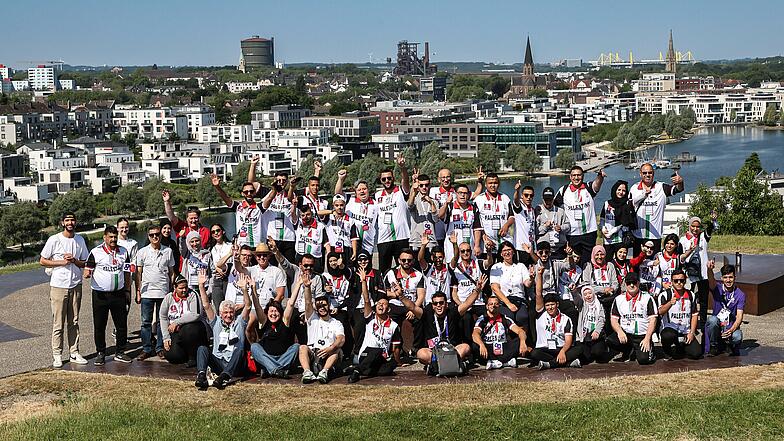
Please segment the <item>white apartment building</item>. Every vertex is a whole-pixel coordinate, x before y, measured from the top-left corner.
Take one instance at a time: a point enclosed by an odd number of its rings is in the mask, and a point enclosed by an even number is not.
[[[270,142],[270,145],[282,148],[295,147],[316,146],[320,146],[328,144],[331,133],[329,129],[323,128],[314,128],[312,129],[289,129],[277,131],[277,138],[276,142]]]
[[[196,105],[182,106],[172,108],[175,114],[186,116],[187,120],[188,134],[189,139],[198,139],[201,133],[201,128],[205,126],[214,125],[215,123],[215,113],[212,107],[206,105],[194,104]]]
[[[258,91],[265,87],[273,86],[274,84],[271,80],[267,79],[263,79],[265,80],[260,80],[255,83],[251,82],[229,82],[225,83],[227,89],[231,93],[237,94],[246,91]]]
[[[356,111],[346,113],[340,116],[313,116],[302,118],[302,128],[327,128],[333,133],[343,138],[350,138],[361,139],[376,134],[380,133],[379,117],[370,115],[365,112],[360,112]]]
[[[35,91],[54,91],[57,87],[57,78],[54,67],[48,67],[44,65],[40,65],[28,69],[28,76],[27,80],[29,84],[29,88]]]
[[[5,64],[0,64],[0,79],[9,79],[11,78],[13,74],[13,70],[9,67],[4,65]]]
[[[251,112],[251,124],[253,129],[274,129],[297,128],[303,127],[301,123],[302,118],[310,116],[311,113],[309,109],[305,109],[298,106],[290,105],[273,105],[270,110]]]
[[[49,191],[49,184],[34,183],[32,177],[14,177],[12,178],[4,178],[2,181],[2,187],[3,193],[8,192],[19,201],[40,202],[53,199]]]
[[[147,109],[117,109],[113,110],[112,124],[116,127],[123,139],[129,135],[135,135],[140,139],[167,139],[174,135],[182,139],[188,139],[188,121],[186,115],[175,115],[171,108],[149,108]]]
[[[0,146],[5,146],[9,144],[14,145],[17,143],[17,130],[16,125],[13,121],[13,119],[10,123],[6,117],[0,116]]]
[[[76,86],[74,80],[66,79],[62,79],[58,80],[59,89],[64,90],[75,90]]]
[[[665,114],[672,111],[678,114],[685,108],[691,108],[695,112],[697,123],[704,124],[739,122],[752,122],[761,120],[768,106],[772,105],[779,109],[782,105],[781,97],[769,92],[758,92],[756,93],[709,95],[703,94],[675,95],[661,96],[661,113]]]
[[[184,141],[165,141],[163,142],[144,142],[140,143],[142,160],[166,159],[188,157],[199,155],[209,156],[211,147],[207,144],[196,143]]]
[[[120,181],[120,185],[136,184],[140,185],[144,183],[146,179],[146,173],[141,166],[141,162],[137,161],[128,161],[124,162],[107,162],[102,165],[108,166],[112,174],[119,176]]]
[[[31,89],[30,81],[26,80],[12,80],[13,90],[16,91],[26,91]]]
[[[632,81],[632,90],[639,92],[662,92],[675,90],[676,88],[675,73],[643,73],[641,79]]]
[[[291,174],[293,170],[292,158],[288,157],[285,151],[274,149],[260,149],[256,150],[248,150],[245,154],[240,157],[242,161],[250,160],[254,156],[258,155],[260,158],[259,162],[257,163],[261,173],[266,176],[271,176],[278,172],[283,172]]]
[[[243,142],[251,141],[251,125],[207,125],[201,127],[199,135],[197,139],[199,143]]]
[[[70,147],[55,148],[49,144],[37,143],[28,143],[16,149],[16,153],[26,155],[28,158],[31,171],[60,170],[65,170],[84,167],[87,167],[87,159],[81,152],[74,148]]]

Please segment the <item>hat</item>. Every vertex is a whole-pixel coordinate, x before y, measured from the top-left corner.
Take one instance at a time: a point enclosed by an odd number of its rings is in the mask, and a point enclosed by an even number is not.
[[[548,240],[543,240],[539,242],[536,245],[537,250],[551,250],[551,245]]]
[[[198,231],[193,231],[192,229],[186,236],[186,243],[189,243],[194,237],[200,239],[201,241],[201,237]]]
[[[187,284],[188,282],[188,280],[183,276],[178,274],[175,278],[174,280],[174,284],[175,286],[183,282]]]
[[[259,243],[256,247],[255,249],[255,253],[260,253],[267,254],[271,253],[270,249],[266,243]]]
[[[654,246],[654,242],[649,240],[645,242],[644,245],[645,246],[649,248],[653,248]]]
[[[624,279],[624,281],[627,285],[640,283],[639,282],[640,280],[638,274],[634,272],[631,272],[627,273]]]
[[[543,190],[542,197],[545,198],[550,198],[554,197],[554,191],[552,187],[547,187]]]
[[[333,203],[337,201],[346,201],[346,199],[343,195],[339,194],[335,194],[332,199]]]
[[[62,218],[61,220],[72,219],[76,219],[76,217],[74,213],[70,211],[66,211],[68,212],[63,213]]]

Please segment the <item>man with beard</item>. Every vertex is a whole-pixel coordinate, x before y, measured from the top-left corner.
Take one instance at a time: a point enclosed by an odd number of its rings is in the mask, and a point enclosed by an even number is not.
[[[330,315],[330,306],[328,296],[324,293],[315,299],[315,311],[310,286],[310,273],[302,273],[300,279],[303,287],[305,310],[305,317],[307,317],[307,330],[308,336],[307,345],[301,345],[299,349],[299,361],[303,368],[302,383],[308,384],[318,380],[322,384],[326,384],[329,380],[329,372],[341,358],[342,354],[341,348],[345,342],[345,335],[343,325],[336,319]],[[313,374],[318,370],[318,375]]]
[[[466,243],[471,247],[473,241],[475,220],[478,216],[477,207],[470,202],[470,197],[471,193],[467,186],[463,184],[459,184],[455,186],[455,197],[450,195],[447,199],[446,203],[442,205],[438,212],[438,216],[446,225],[446,236],[451,237],[455,235],[458,245]],[[445,246],[445,261],[451,261],[455,257],[453,246]]]
[[[600,190],[606,174],[603,170],[599,170],[595,179],[587,185],[584,181],[584,171],[580,166],[574,165],[570,171],[570,184],[561,187],[557,193],[554,201],[555,205],[562,207],[570,223],[570,230],[567,236],[568,242],[572,249],[577,250],[582,259],[581,266],[588,262],[592,247],[596,244],[596,213],[593,199]]]
[[[407,311],[402,302],[398,297],[405,296],[416,304],[421,307],[424,303],[425,297],[424,274],[414,268],[414,255],[412,250],[408,249],[404,249],[399,255],[398,260],[400,264],[399,268],[390,269],[386,274],[385,281],[391,310],[390,314],[393,319],[401,328],[405,319],[412,323],[416,320],[413,312]],[[390,292],[401,290],[400,295],[393,297]]]
[[[489,173],[485,179],[486,190],[474,199],[478,214],[474,220],[474,255],[479,256],[483,253],[497,252],[502,242],[506,240],[512,241],[511,237],[501,235],[502,226],[509,220],[512,211],[510,198],[506,195],[499,193],[500,180],[497,174]]]
[[[254,185],[250,182],[246,182],[242,185],[241,192],[243,197],[243,201],[235,201],[220,187],[220,179],[214,172],[211,176],[211,181],[213,186],[228,208],[232,208],[235,212],[235,225],[238,245],[247,245],[253,249],[259,243],[263,242],[265,237],[262,227],[262,210],[255,201],[254,196],[256,192]]]
[[[340,194],[336,194],[333,198],[333,211],[328,217],[325,224],[328,241],[325,246],[327,254],[334,252],[338,254],[343,258],[344,262],[354,262],[360,249],[360,240],[357,227],[346,212],[346,200],[344,196]]]
[[[448,222],[441,214],[440,208],[455,200],[459,199],[457,194],[458,186],[453,186],[452,172],[447,168],[442,168],[437,174],[439,186],[430,188],[429,196],[436,201],[439,210],[439,214],[436,220],[435,227],[435,234],[437,242],[443,247],[448,248],[448,244],[445,244],[445,240],[449,233],[447,232],[446,225]],[[482,192],[484,180],[484,174],[481,167],[477,171],[477,186],[475,191],[470,195],[469,200]]]
[[[338,171],[338,178],[335,187],[335,195],[342,195],[347,201],[345,210],[356,229],[359,241],[359,250],[363,250],[371,254],[375,251],[376,235],[376,224],[378,216],[378,206],[370,196],[370,190],[369,185],[366,181],[362,180],[357,181],[354,186],[354,194],[350,197],[342,192],[345,179],[347,175],[347,171],[344,169]]]
[[[82,269],[88,256],[88,249],[83,237],[75,234],[76,218],[73,212],[66,212],[62,217],[61,223],[63,231],[48,238],[47,242],[41,252],[40,263],[50,275],[50,301],[52,313],[52,338],[53,368],[60,368],[62,364],[63,330],[67,326],[69,348],[70,352],[70,361],[76,364],[86,364],[87,360],[79,353],[79,331],[78,318],[81,305],[82,289]]]
[[[637,228],[631,231],[635,239],[634,250],[635,255],[640,252],[642,244],[649,240],[654,241],[654,253],[660,252],[665,207],[667,203],[667,198],[684,190],[684,180],[676,171],[671,178],[671,184],[665,184],[654,180],[654,170],[652,164],[646,163],[641,166],[640,171],[641,181],[630,188],[629,195],[637,215]]]
[[[345,343],[343,347],[347,348],[349,353],[353,348],[354,342],[354,337],[351,325],[351,296],[353,288],[353,274],[351,270],[345,266],[343,258],[337,252],[331,252],[327,254],[326,263],[326,271],[322,274],[325,281],[325,292],[329,302],[330,311],[330,315],[336,319],[342,324],[345,331]],[[351,354],[344,352],[344,356],[347,357]]]
[[[410,192],[409,176],[404,157],[400,154],[395,161],[401,170],[401,186],[396,185],[393,169],[382,170],[378,178],[382,185],[382,189],[377,191],[374,198],[378,206],[377,235],[379,262],[379,269],[383,273],[391,268],[393,257],[397,258],[402,250],[409,247],[410,229],[408,207],[406,201]]]

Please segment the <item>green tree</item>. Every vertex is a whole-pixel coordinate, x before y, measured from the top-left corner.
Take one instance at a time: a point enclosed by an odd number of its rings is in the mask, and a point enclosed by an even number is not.
[[[529,90],[528,95],[530,97],[534,97],[547,98],[549,95],[547,91],[545,89],[541,88],[536,88]]]
[[[534,148],[528,146],[512,145],[507,149],[506,156],[506,165],[519,172],[523,172],[529,174],[541,168],[542,160],[536,152]]]
[[[741,168],[751,171],[755,176],[764,170],[762,166],[761,161],[757,152],[753,152],[746,158]]]
[[[777,116],[775,104],[769,104],[767,107],[762,119],[761,124],[767,126],[775,126],[776,124]]]
[[[563,148],[558,150],[558,152],[555,158],[555,166],[560,169],[564,170],[568,170],[576,164],[575,157],[574,153],[571,148]]]
[[[434,141],[423,148],[420,154],[419,169],[419,173],[428,175],[434,183],[437,178],[437,174],[440,169],[443,168],[448,157],[439,144]]]
[[[69,191],[65,194],[57,196],[49,207],[49,221],[51,225],[57,226],[62,218],[62,215],[67,212],[73,212],[77,220],[80,224],[91,224],[97,215],[97,210],[95,198],[89,188],[81,188]]]
[[[3,213],[0,217],[0,236],[6,245],[19,244],[24,252],[24,243],[37,242],[41,239],[41,230],[45,225],[39,209],[33,202],[19,202],[7,207],[2,208]]]
[[[337,175],[338,171],[345,167],[338,157],[334,158],[325,162],[323,166],[320,178],[320,189],[322,193],[331,194],[334,192],[334,187],[337,180]]]
[[[316,160],[315,156],[311,154],[304,159],[300,161],[297,171],[295,175],[296,176],[304,180],[305,180],[314,175],[315,168],[314,165]]]
[[[211,176],[205,175],[196,183],[195,190],[197,200],[200,205],[205,206],[209,208],[222,206],[224,203],[213,186],[212,187]]]
[[[364,180],[368,182],[372,192],[372,190],[378,181],[379,173],[384,169],[391,166],[390,162],[375,154],[369,154],[361,159],[352,163],[348,168],[347,185],[351,185],[358,180]]]
[[[139,212],[144,205],[144,193],[136,186],[132,184],[120,187],[114,195],[113,210],[115,213],[126,214],[134,214]]]
[[[144,183],[143,190],[145,205],[145,210],[146,214],[152,217],[159,217],[165,214],[163,201],[162,199],[161,192],[165,187],[164,182],[159,178],[155,177],[149,179]]]
[[[783,107],[781,112],[780,113],[780,123],[783,127],[784,125],[784,107]]]
[[[730,122],[736,122],[737,118],[737,113],[735,109],[732,109],[730,115]]]
[[[477,165],[482,167],[483,171],[488,172],[497,171],[499,167],[502,155],[499,149],[494,144],[485,143],[479,144],[477,154]]]
[[[240,195],[242,185],[247,181],[248,173],[250,166],[250,161],[243,161],[234,167],[233,171],[224,188],[229,194]]]

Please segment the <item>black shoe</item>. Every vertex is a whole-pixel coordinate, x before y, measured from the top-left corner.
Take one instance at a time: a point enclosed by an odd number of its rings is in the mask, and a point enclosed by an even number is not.
[[[196,382],[195,380],[195,385],[198,389],[202,390],[206,390],[209,386],[206,374],[207,373],[203,371],[199,371],[197,375]]]
[[[231,378],[228,374],[224,373],[222,373],[214,380],[213,384],[216,388],[220,389],[224,389],[228,384],[231,380]]]
[[[425,368],[428,376],[436,376],[438,373],[438,367],[437,362],[433,362]]]
[[[186,367],[188,368],[192,368],[196,367],[197,363],[195,359],[189,359],[186,363]]]
[[[269,372],[264,368],[260,366],[258,366],[259,374],[260,378],[263,379],[269,378],[270,376]]]
[[[358,371],[354,370],[349,376],[348,379],[348,383],[355,383],[359,381],[360,379],[360,375]]]
[[[118,352],[114,355],[113,359],[116,361],[124,363],[130,363],[133,361],[132,360],[128,355],[123,352]]]
[[[710,348],[708,355],[709,357],[713,357],[718,356],[720,352],[718,348],[718,346],[712,345]]]
[[[105,365],[105,354],[102,352],[98,352],[96,357],[94,360],[94,365],[97,366],[101,366]]]

